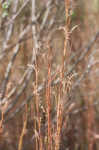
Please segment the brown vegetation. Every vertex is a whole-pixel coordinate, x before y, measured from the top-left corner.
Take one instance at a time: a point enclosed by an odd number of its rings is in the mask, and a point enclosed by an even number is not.
[[[99,23],[98,14],[99,9],[97,6],[99,0],[93,1],[91,7],[89,7],[90,0],[86,1],[74,0],[31,0],[33,1],[28,0],[22,1],[16,0],[12,1],[8,0],[1,0],[0,5],[0,16],[1,14],[0,23],[0,150],[68,150],[98,150],[99,146],[98,142],[99,138],[99,116],[98,118],[99,108],[98,100],[99,94],[99,52],[98,48],[99,38],[99,32],[98,27]]]

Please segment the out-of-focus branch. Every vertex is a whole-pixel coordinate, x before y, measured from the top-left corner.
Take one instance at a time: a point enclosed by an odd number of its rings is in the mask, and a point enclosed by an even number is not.
[[[27,87],[29,80],[30,82],[31,75],[33,71],[33,69],[31,69],[28,74],[26,79],[22,86],[17,93],[16,97],[14,97],[16,98],[12,100],[12,103],[10,103],[6,111],[6,116],[10,110],[14,107],[17,102],[17,101],[23,92]]]
[[[2,95],[1,97],[3,100],[3,104],[5,100],[6,103],[7,99],[8,98],[5,98],[3,99],[5,93],[7,84],[11,69],[12,65],[12,59],[11,62],[8,63],[11,65],[8,65],[6,73],[7,73],[7,74],[4,81],[2,85]],[[17,100],[24,90],[24,88],[25,90],[28,84],[28,81],[30,80],[26,80],[23,85],[20,89],[16,95],[16,98],[14,99],[12,104],[10,105],[9,106],[7,110],[7,114],[11,109],[12,107],[13,109],[13,107],[17,102]],[[29,30],[32,24],[28,25],[26,29],[23,31],[22,30],[21,37],[20,39],[19,37],[19,41],[21,41],[21,38],[29,31],[25,30],[28,29]],[[32,66],[34,62],[35,61],[34,56],[33,54],[32,61]],[[27,78],[30,79],[31,74],[33,72],[29,73],[30,75],[27,75]],[[12,57],[13,61],[14,59],[13,58],[15,55],[15,53]],[[16,87],[15,90],[11,93],[14,93],[16,91]],[[33,23],[33,18],[32,21]],[[39,38],[39,33],[38,36]],[[42,29],[43,31],[43,28]]]
[[[14,25],[14,22],[13,22],[9,24],[6,35],[5,34],[5,39],[3,43],[3,46],[2,51],[4,51],[7,45],[7,44],[11,37]],[[15,0],[14,2],[13,0],[13,6],[12,13],[15,14],[17,10],[19,0]]]
[[[47,3],[47,7],[46,5],[47,9],[46,12],[41,25],[40,28],[40,30],[43,30],[46,24],[46,22],[48,18],[52,5],[53,0],[49,0]]]
[[[6,113],[8,113],[13,106],[17,103],[17,100],[19,97],[23,92],[27,86],[28,85],[28,81],[30,80],[33,69],[33,67],[30,71],[29,69],[29,73],[28,73],[26,81],[24,82],[22,87],[21,88],[18,92],[15,99],[12,104],[9,105]],[[37,37],[35,36],[37,36],[36,32],[36,28],[34,25],[32,29],[33,30],[33,34],[34,44],[33,53],[31,63],[31,65],[33,65],[35,61],[36,57],[35,49],[36,50],[38,50],[38,46],[39,46],[37,42]],[[3,92],[2,91],[3,94],[1,98],[5,97],[4,96],[4,91],[6,90],[6,86],[8,79],[7,81],[9,74],[7,74],[7,78],[6,76],[4,84],[2,88]],[[33,16],[32,17],[32,22],[35,18],[35,9],[34,11],[35,7],[35,1],[31,1],[33,2],[32,7],[32,12]],[[26,32],[23,33],[26,33],[30,28],[30,27],[26,28],[29,29],[24,31]],[[9,70],[11,71],[11,64]],[[23,34],[21,36],[22,38],[24,34]],[[17,54],[18,52],[17,50],[17,53],[14,54]],[[15,55],[12,56],[14,57]]]
[[[15,93],[19,87],[20,86],[24,83],[28,73],[29,73],[29,69],[27,69],[24,73],[23,75],[16,86],[15,87],[14,86],[12,90],[11,88],[11,90],[7,95],[0,103],[0,105],[2,105],[6,103]]]
[[[2,100],[4,98],[7,85],[8,80],[10,75],[11,69],[13,65],[13,63],[15,60],[16,55],[18,54],[19,48],[19,43],[15,48],[14,54],[13,55],[9,63],[8,64],[5,74],[5,78],[2,84],[1,89],[1,96],[0,100]]]
[[[32,30],[33,42],[33,46],[34,44],[33,48],[32,57],[32,62],[35,62],[36,61],[36,57],[38,49],[39,49],[38,38],[37,39],[38,35],[36,27],[36,25],[34,25],[36,24],[32,25]],[[36,4],[35,0],[32,0],[32,21],[35,20],[36,16],[35,17],[36,11],[36,6],[35,2]]]
[[[40,30],[38,35],[37,36],[38,41],[39,40],[41,33],[43,30],[46,24],[48,17],[50,13],[49,8],[53,7],[51,6],[53,3],[52,4],[52,0],[49,0],[51,1],[47,3],[49,4],[41,10],[41,12],[36,15],[34,19],[32,17],[32,19],[31,23],[27,25],[27,29],[28,27],[32,27],[32,25],[35,25],[39,20],[44,12],[46,11],[45,15],[40,26]],[[2,50],[4,51],[0,52],[0,59],[1,61],[4,57],[5,56],[6,56],[9,51],[16,46],[16,44],[23,42],[25,40],[29,40],[27,39],[32,37],[32,35],[29,35],[31,36],[21,38],[20,40],[20,38],[14,43],[10,45],[6,45],[6,47]],[[26,30],[24,29],[22,32],[23,32]],[[28,4],[26,3],[22,5]],[[13,19],[12,23],[14,21]]]
[[[21,7],[18,11],[19,12],[14,11],[17,9],[15,8],[18,4],[19,0],[14,0],[13,11],[14,9],[13,14],[14,14],[10,20],[4,25],[3,24],[3,28],[7,27],[8,25],[13,24],[15,20],[20,14],[25,7],[28,3],[30,0],[28,0],[24,1],[23,5]],[[0,31],[2,28],[1,26]]]
[[[19,51],[19,44],[17,44],[12,56],[12,57],[8,64],[5,74],[5,78],[2,84],[1,89],[1,101],[4,97],[5,93],[7,84],[10,74],[13,63],[14,62],[17,55]],[[21,38],[30,30],[30,26],[29,26],[24,30],[25,31],[21,33],[19,39],[23,39]]]

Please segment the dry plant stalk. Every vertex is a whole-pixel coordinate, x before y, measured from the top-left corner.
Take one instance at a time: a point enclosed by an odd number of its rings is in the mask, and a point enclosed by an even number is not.
[[[65,27],[61,28],[64,30],[65,39],[64,44],[63,59],[62,67],[61,71],[62,69],[60,76],[61,80],[60,84],[59,99],[58,103],[57,116],[57,124],[56,139],[55,146],[55,150],[59,150],[60,146],[60,139],[62,126],[62,122],[63,116],[62,118],[63,114],[63,108],[64,110],[63,106],[63,103],[65,103],[61,101],[63,101],[64,90],[66,95],[67,90],[65,91],[64,85],[63,85],[65,81],[64,80],[64,70],[65,72],[64,67],[65,63],[68,63],[69,56],[68,47],[69,36],[70,36],[69,34],[70,20],[69,7],[70,9],[70,0],[65,0],[65,14],[66,20]]]
[[[65,27],[63,27],[65,37],[64,46],[63,57],[62,70],[60,76],[61,80],[60,84],[59,99],[58,103],[57,116],[57,124],[56,139],[55,146],[55,150],[59,150],[60,146],[60,139],[62,126],[63,114],[63,109],[64,111],[63,105],[64,101],[63,103],[63,99],[64,91],[66,95],[67,91],[67,88],[65,91],[65,88],[63,84],[65,84],[64,81],[65,83],[64,78],[64,70],[65,72],[64,67],[65,63],[69,64],[68,63],[69,55],[68,49],[68,45],[70,34],[69,35],[70,21],[70,16],[69,12],[70,4],[70,0],[65,0],[65,14],[66,20]]]
[[[46,94],[47,108],[47,117],[48,121],[47,119],[48,123],[48,150],[51,150],[52,148],[52,136],[51,129],[52,131],[51,122],[51,50],[50,43],[48,43],[48,81],[46,89]]]
[[[19,139],[18,150],[22,150],[23,138],[26,131],[27,121],[27,104],[26,107],[26,114],[24,122],[22,131]]]
[[[57,128],[56,133],[55,146],[55,150],[59,150],[60,146],[60,142],[61,138],[60,140],[61,134],[61,132],[63,124],[64,109],[64,105],[66,102],[65,103],[66,99],[67,91],[68,93],[71,88],[71,82],[72,76],[68,78],[67,84],[66,83],[63,83],[67,85],[65,85],[62,87],[62,82],[60,83],[59,92],[59,96],[58,94],[59,99],[58,99],[57,114]],[[75,106],[75,105],[73,102],[66,111],[65,109],[65,113],[67,114],[72,111],[72,110]],[[68,118],[68,114],[65,118],[65,129],[66,127]],[[61,75],[60,73],[60,77],[61,79]],[[64,93],[65,91],[65,95]]]
[[[63,107],[61,103],[59,102],[61,102],[60,98],[60,94],[59,93],[59,98],[57,112],[57,128],[56,133],[55,146],[55,150],[59,150],[60,146],[60,138],[62,125],[62,121],[63,117],[62,118],[63,114]]]
[[[37,92],[38,86],[38,68],[37,59],[36,62],[35,67],[36,81],[36,88],[35,86],[36,90],[36,105],[37,119],[38,126],[39,138],[39,144],[40,150],[43,150],[42,135],[41,134],[41,123],[40,118],[39,105],[39,97]]]
[[[2,126],[3,127],[4,114],[2,110],[1,114],[0,127],[0,134],[2,134],[3,130]]]

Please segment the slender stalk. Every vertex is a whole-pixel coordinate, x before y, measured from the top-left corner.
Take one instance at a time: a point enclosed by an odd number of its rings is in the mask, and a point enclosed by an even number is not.
[[[23,127],[19,140],[18,150],[22,150],[23,139],[25,132],[27,124],[27,104],[26,107],[26,114],[24,122]]]
[[[59,150],[60,146],[60,141],[61,133],[62,125],[63,113],[62,115],[63,111],[63,107],[61,103],[61,90],[60,92],[61,87],[59,90],[59,95],[57,96],[59,96],[57,110],[57,128],[56,133],[55,146],[55,150]]]
[[[63,61],[61,70],[62,70],[60,74],[60,85],[59,98],[58,102],[57,115],[57,124],[56,139],[55,146],[55,150],[59,150],[60,146],[60,142],[61,138],[60,140],[61,134],[62,125],[63,115],[63,108],[64,110],[63,105],[63,104],[62,100],[63,102],[63,97],[64,93],[64,91],[66,95],[66,91],[65,88],[63,84],[65,84],[64,78],[64,74],[65,70],[64,67],[65,65],[67,70],[68,69],[67,66],[68,64],[69,54],[68,50],[69,52],[68,41],[69,43],[69,38],[70,34],[69,36],[70,21],[69,9],[70,7],[70,0],[65,0],[65,14],[66,20],[65,27],[61,28],[64,30],[64,34],[65,38],[64,43],[63,58]]]
[[[48,81],[46,89],[47,103],[47,109],[48,123],[48,150],[51,150],[52,143],[52,139],[51,126],[51,49],[49,43],[48,44],[49,53],[48,56]]]

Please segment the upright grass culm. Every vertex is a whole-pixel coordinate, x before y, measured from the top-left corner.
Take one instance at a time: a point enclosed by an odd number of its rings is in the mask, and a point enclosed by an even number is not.
[[[41,124],[40,117],[39,104],[39,96],[37,91],[38,87],[38,68],[37,59],[36,61],[35,68],[36,80],[36,84],[35,89],[36,87],[36,94],[35,92],[36,96],[36,106],[37,118],[38,130],[39,140],[38,138],[39,144],[38,142],[39,146],[39,150],[43,150],[42,136],[41,133]]]
[[[51,129],[52,131],[51,122],[51,49],[49,41],[48,42],[48,81],[46,89],[46,95],[47,109],[47,114],[48,128],[48,150],[51,150],[52,148],[52,135],[51,131],[52,133]]]
[[[2,126],[3,127],[4,114],[2,110],[1,114],[0,127],[0,134],[2,134],[3,130]]]
[[[69,30],[70,26],[70,20],[71,22],[70,17],[69,11],[70,7],[70,0],[64,0],[65,8],[65,17],[66,19],[65,26],[61,28],[63,29],[65,38],[64,43],[63,58],[62,66],[60,76],[60,81],[59,96],[58,100],[57,113],[57,126],[56,135],[55,150],[59,150],[60,146],[61,128],[62,129],[63,113],[64,109],[63,106],[64,108],[63,104],[64,102],[63,103],[64,99],[63,98],[65,93],[66,96],[67,92],[67,88],[66,90],[64,84],[65,84],[64,77],[64,73],[68,68],[67,68],[69,56],[69,45],[68,45],[70,38]],[[66,67],[66,70],[65,69]]]
[[[25,132],[27,124],[27,112],[28,114],[27,109],[27,104],[26,106],[26,110],[24,120],[22,131],[19,139],[18,150],[22,150],[23,139]]]
[[[63,117],[62,119],[63,115],[63,107],[61,101],[61,94],[59,93],[61,93],[60,89],[62,88],[60,86],[59,91],[58,99],[57,110],[57,124],[56,133],[55,146],[55,150],[59,150],[60,144],[61,128],[62,128],[62,121]]]

